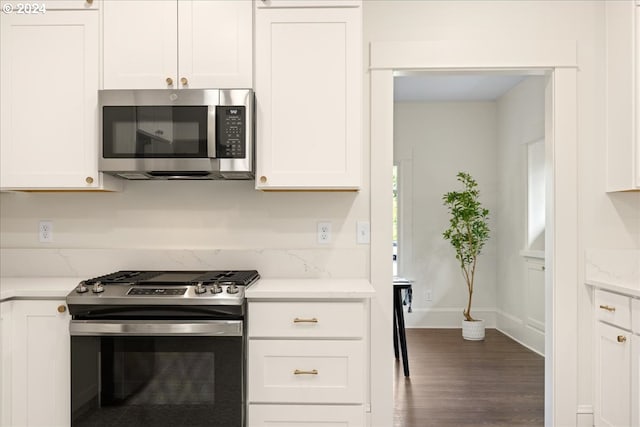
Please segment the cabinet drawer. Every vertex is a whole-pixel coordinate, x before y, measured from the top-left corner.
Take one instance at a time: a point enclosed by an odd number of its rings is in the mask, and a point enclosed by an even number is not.
[[[361,338],[364,333],[364,303],[360,302],[251,302],[249,306],[249,324],[248,331],[249,337],[316,338]]]
[[[303,426],[320,424],[323,427],[361,427],[365,425],[365,417],[363,405],[347,406],[311,405],[261,405],[249,405],[248,416],[248,427],[280,427]]]
[[[597,319],[626,329],[631,329],[631,321],[630,298],[627,296],[617,294],[601,290],[596,290],[595,295],[595,301],[596,315]]]
[[[248,400],[252,403],[333,403],[341,404],[350,403],[356,404],[363,403],[364,395],[364,353],[362,341],[256,340],[249,340],[248,378]]]

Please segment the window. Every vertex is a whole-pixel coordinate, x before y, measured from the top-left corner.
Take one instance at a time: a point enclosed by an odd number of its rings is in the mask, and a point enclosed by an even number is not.
[[[527,163],[528,185],[528,197],[527,204],[528,208],[527,223],[527,249],[544,251],[545,247],[545,147],[544,140],[542,139],[527,144]]]

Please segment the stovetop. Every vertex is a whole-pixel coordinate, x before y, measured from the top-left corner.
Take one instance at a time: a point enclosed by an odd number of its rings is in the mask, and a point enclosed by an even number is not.
[[[195,306],[228,305],[243,305],[245,288],[258,280],[260,276],[256,270],[220,270],[218,271],[120,271],[83,281],[67,295],[67,302],[70,307],[79,305],[106,306],[191,305]]]

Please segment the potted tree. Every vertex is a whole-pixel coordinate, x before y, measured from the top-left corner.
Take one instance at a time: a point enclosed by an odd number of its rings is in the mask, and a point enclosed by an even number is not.
[[[467,172],[459,172],[456,179],[463,184],[464,189],[460,191],[453,191],[445,193],[443,197],[443,203],[447,208],[450,216],[449,221],[449,226],[443,233],[444,240],[449,240],[455,251],[468,291],[468,299],[466,308],[463,312],[462,330],[463,338],[471,340],[484,340],[484,321],[475,319],[471,316],[471,310],[474,287],[474,281],[478,256],[489,237],[489,229],[488,222],[489,210],[483,207],[479,200],[479,192],[477,183]]]

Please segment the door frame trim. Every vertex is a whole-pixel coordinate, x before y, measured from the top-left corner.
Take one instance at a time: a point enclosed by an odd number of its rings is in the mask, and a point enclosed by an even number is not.
[[[547,77],[545,96],[545,146],[547,189],[547,204],[545,294],[546,329],[545,342],[545,425],[575,425],[578,396],[577,343],[578,232],[577,116],[577,43],[573,41],[528,40],[506,41],[444,41],[374,42],[370,44],[370,142],[371,238],[370,279],[378,294],[372,304],[371,344],[372,348],[371,370],[377,374],[371,377],[371,426],[391,425],[393,417],[393,361],[388,342],[392,334],[392,265],[391,260],[392,224],[392,202],[391,197],[393,154],[393,77],[396,72],[428,71],[435,72],[505,72],[544,73]]]

